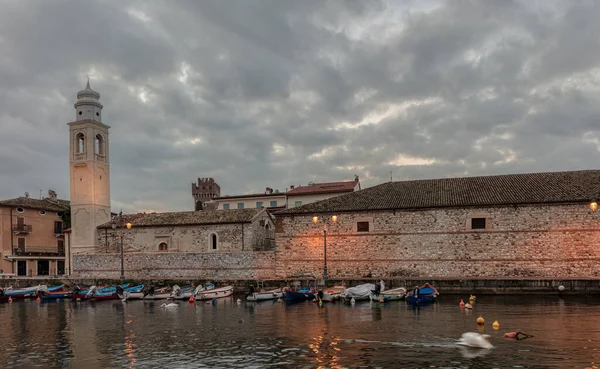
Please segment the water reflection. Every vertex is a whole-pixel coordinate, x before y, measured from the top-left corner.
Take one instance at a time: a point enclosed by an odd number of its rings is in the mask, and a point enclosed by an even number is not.
[[[64,301],[52,303],[18,302],[0,305],[0,317],[5,326],[0,331],[0,368],[147,368],[154,367],[185,368],[203,367],[218,368],[274,367],[340,368],[351,367],[408,367],[484,368],[521,366],[532,368],[582,368],[599,361],[600,321],[596,318],[600,310],[600,298],[554,297],[479,297],[472,311],[460,308],[456,296],[442,296],[438,303],[415,309],[402,302],[377,303],[357,302],[354,306],[339,304],[326,304],[322,307],[309,301],[288,306],[284,303],[270,302],[237,304],[234,299],[226,299],[207,304],[181,303],[177,309],[160,309],[161,302],[77,302]],[[494,349],[486,350],[458,346],[455,341],[465,332],[489,333]],[[531,334],[532,338],[518,341],[504,338],[504,333],[517,330]],[[490,324],[497,319],[501,329],[493,330]],[[480,315],[486,320],[485,325],[477,325],[476,320]]]

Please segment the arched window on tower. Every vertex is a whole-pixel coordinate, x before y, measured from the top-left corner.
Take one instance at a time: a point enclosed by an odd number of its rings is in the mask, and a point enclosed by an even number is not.
[[[159,251],[168,251],[168,247],[167,243],[163,242],[161,242],[158,247],[159,249]]]
[[[213,233],[213,234],[210,235],[210,249],[213,250],[217,250],[217,235]]]
[[[81,153],[85,152],[85,138],[84,134],[80,132],[76,136],[76,151],[77,153]]]
[[[98,134],[96,135],[95,146],[95,153],[99,155],[105,155],[104,152],[104,140],[102,136],[103,135]]]

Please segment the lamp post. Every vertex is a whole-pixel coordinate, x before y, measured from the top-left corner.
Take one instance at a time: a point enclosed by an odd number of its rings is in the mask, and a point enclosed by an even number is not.
[[[593,199],[592,199],[589,206],[593,213],[594,212],[598,209],[598,204],[597,200]]]
[[[113,230],[118,227],[120,231],[120,245],[121,261],[120,280],[123,281],[125,277],[124,276],[124,249],[123,244],[124,232],[124,228],[126,227],[129,231],[133,225],[130,222],[126,223],[125,227],[123,225],[123,218],[122,211],[120,211],[119,215],[113,220],[111,225]]]
[[[323,278],[325,287],[327,287],[328,274],[327,269],[327,240],[326,242],[327,234],[327,223],[325,223],[323,229],[323,243],[324,257],[324,261]],[[313,219],[313,224],[317,224],[319,219],[318,216],[314,216]],[[337,223],[337,216],[333,215],[331,219],[332,219],[333,223]]]

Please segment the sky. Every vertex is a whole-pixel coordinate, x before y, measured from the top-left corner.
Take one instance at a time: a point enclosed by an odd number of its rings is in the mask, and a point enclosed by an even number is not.
[[[27,191],[35,198],[53,188],[60,198],[69,199],[69,133],[67,123],[75,119],[74,101],[89,75],[91,87],[101,94],[104,123],[110,125],[112,211],[193,211],[191,185],[199,177],[214,177],[224,195],[263,192],[267,186],[282,191],[292,185],[353,179],[358,174],[363,188],[389,181],[449,177],[600,168],[600,8],[595,1],[542,0],[512,1],[412,1],[228,0],[224,1],[0,0],[0,198],[15,198]]]

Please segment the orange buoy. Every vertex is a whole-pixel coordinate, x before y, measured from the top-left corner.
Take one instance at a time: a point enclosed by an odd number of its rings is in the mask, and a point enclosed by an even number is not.
[[[495,330],[499,329],[499,325],[500,326],[498,321],[494,321],[494,323],[492,325],[493,329]]]
[[[191,295],[190,294],[189,303],[194,303],[195,301],[193,296]]]
[[[12,303],[13,302],[12,297],[9,296],[8,301],[10,303]]]
[[[477,324],[479,325],[483,325],[484,323],[484,318],[480,316],[480,317],[477,318]]]
[[[36,300],[38,302],[42,301],[41,300],[39,294]]]
[[[461,299],[459,305],[461,306],[459,307],[464,307],[465,305],[464,301],[462,300],[464,299]]]

